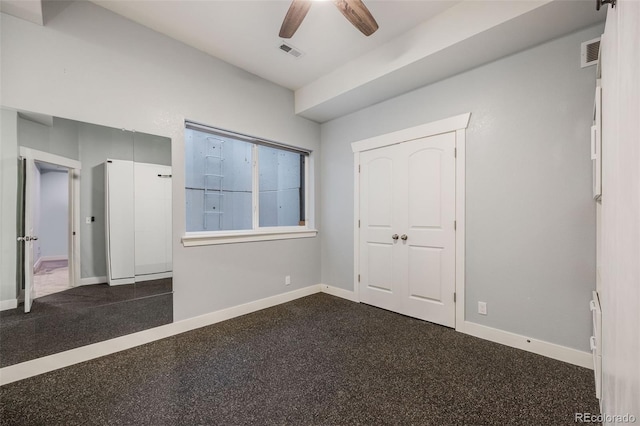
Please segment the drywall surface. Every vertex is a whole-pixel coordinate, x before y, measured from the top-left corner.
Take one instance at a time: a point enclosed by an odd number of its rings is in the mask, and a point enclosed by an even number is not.
[[[472,117],[467,131],[466,194],[466,320],[581,350],[589,350],[590,316],[588,304],[595,282],[595,205],[591,197],[591,164],[589,156],[589,140],[595,82],[595,67],[581,69],[579,62],[580,43],[601,35],[602,26],[597,26],[564,37],[326,123],[321,126],[322,155],[321,214],[323,223],[322,246],[322,283],[353,290],[353,156],[351,142],[469,112]],[[488,316],[477,314],[477,301],[487,302]]]
[[[640,2],[618,1],[616,8],[609,7],[605,32],[602,41],[602,94],[603,130],[602,134],[603,184],[602,191],[600,257],[600,298],[602,310],[602,412],[609,415],[631,415],[640,420],[640,327],[640,195],[640,121],[640,81]],[[628,423],[621,419],[606,421],[606,425]]]
[[[185,248],[179,240],[185,231],[185,188],[184,123],[186,119],[317,151],[319,147],[320,132],[318,124],[294,115],[292,92],[125,19],[88,2],[74,2],[42,27],[2,14],[2,101],[5,106],[81,121],[172,138],[173,191],[174,319],[179,320],[315,284],[320,283],[319,238]],[[291,286],[284,286],[284,275],[291,275]],[[319,169],[319,158],[315,158],[315,171]]]
[[[16,273],[17,249],[16,213],[17,209],[17,178],[18,172],[17,165],[18,147],[17,143],[18,133],[18,112],[0,108],[1,117],[0,138],[0,189],[1,193],[0,200],[0,302],[8,302],[16,299],[17,295]]]
[[[68,254],[68,240],[69,236],[68,231],[68,171],[56,171],[44,170],[41,172],[40,203],[41,209],[39,239],[41,251],[40,256],[45,259],[53,257],[58,258],[67,258]]]

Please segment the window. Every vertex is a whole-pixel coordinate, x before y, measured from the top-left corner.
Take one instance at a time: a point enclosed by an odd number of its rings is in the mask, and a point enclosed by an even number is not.
[[[292,234],[298,234],[302,231],[310,231],[306,213],[307,203],[307,184],[309,151],[193,123],[186,122],[185,138],[186,234],[183,241],[187,246],[199,241],[205,244],[238,241],[250,241],[249,235],[282,235],[293,238]]]

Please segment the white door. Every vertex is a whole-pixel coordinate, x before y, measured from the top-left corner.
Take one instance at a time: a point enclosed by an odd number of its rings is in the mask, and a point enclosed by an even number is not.
[[[25,231],[23,236],[19,236],[18,239],[24,246],[24,285],[25,289],[24,298],[24,307],[25,313],[30,312],[35,295],[33,279],[34,273],[34,241],[38,239],[34,234],[34,199],[35,195],[34,186],[38,177],[35,162],[31,157],[24,160],[25,167],[24,194],[24,215]]]
[[[171,223],[171,166],[143,163],[134,163],[134,186],[135,200],[134,204],[135,218],[134,228],[135,232],[135,275],[145,275],[172,271]]]
[[[455,327],[455,228],[455,133],[447,133],[361,153],[360,192],[360,298],[362,302],[450,327]]]
[[[107,278],[109,285],[131,284],[135,283],[135,249],[134,240],[135,236],[134,209],[134,166],[132,161],[108,159],[105,165],[106,174],[105,179],[106,240],[107,262]]]

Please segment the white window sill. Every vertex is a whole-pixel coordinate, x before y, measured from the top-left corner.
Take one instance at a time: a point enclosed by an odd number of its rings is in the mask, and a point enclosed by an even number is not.
[[[272,228],[268,229],[241,231],[231,231],[192,233],[188,233],[183,236],[181,241],[184,247],[237,243],[279,240],[315,237],[318,231],[314,229],[304,228]]]

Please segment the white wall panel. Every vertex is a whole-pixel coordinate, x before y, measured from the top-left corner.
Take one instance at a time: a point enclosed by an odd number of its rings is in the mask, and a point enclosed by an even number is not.
[[[134,162],[135,196],[134,206],[135,214],[135,275],[151,274],[171,271],[171,247],[166,244],[171,241],[171,167],[153,164]]]
[[[106,196],[106,216],[108,280],[110,284],[124,284],[134,282],[135,270],[135,248],[134,243],[135,227],[134,204],[134,171],[133,162],[122,160],[108,160],[106,164],[105,192]]]
[[[637,423],[640,418],[640,303],[640,82],[640,2],[619,0],[616,7],[608,9],[606,28],[602,40],[602,123],[603,128],[602,139],[602,189],[600,266],[601,270],[600,297],[602,313],[602,412],[611,415],[634,415]]]

